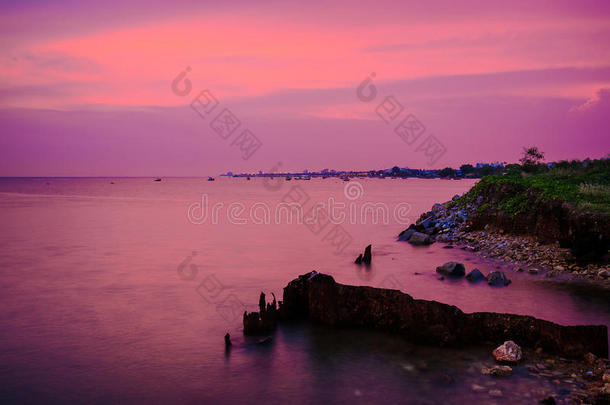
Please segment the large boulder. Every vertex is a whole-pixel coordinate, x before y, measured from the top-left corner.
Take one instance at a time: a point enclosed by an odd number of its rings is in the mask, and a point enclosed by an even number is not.
[[[413,245],[428,245],[433,243],[434,239],[430,236],[424,233],[418,232],[413,232],[409,239],[408,240],[409,243]]]
[[[487,277],[487,281],[490,286],[506,286],[510,284],[511,280],[508,279],[503,272],[499,271],[491,271]]]
[[[506,341],[500,346],[495,349],[492,354],[497,361],[503,363],[510,363],[515,364],[522,360],[522,348],[512,341]]]
[[[465,272],[465,266],[461,263],[451,261],[444,264],[436,268],[436,272],[444,275],[458,277],[464,276]]]
[[[479,269],[473,269],[472,271],[467,274],[465,278],[469,281],[472,282],[476,282],[481,281],[487,279]]]

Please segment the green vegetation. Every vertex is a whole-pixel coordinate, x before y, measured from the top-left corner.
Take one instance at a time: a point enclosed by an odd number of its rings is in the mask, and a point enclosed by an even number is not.
[[[531,160],[527,161],[527,171],[524,166],[514,165],[507,166],[504,173],[487,176],[474,186],[467,195],[462,204],[475,200],[481,194],[489,195],[504,189],[502,196],[496,204],[497,208],[507,213],[514,214],[525,212],[530,204],[544,201],[557,200],[567,202],[576,208],[583,211],[593,211],[610,214],[610,159],[598,159],[600,160],[570,161],[565,161],[554,163],[548,166]],[[536,148],[535,153],[541,154]],[[479,207],[482,211],[487,208]],[[524,152],[529,153],[529,149]]]

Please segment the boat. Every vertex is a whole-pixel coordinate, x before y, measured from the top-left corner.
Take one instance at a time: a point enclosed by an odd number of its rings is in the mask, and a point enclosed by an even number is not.
[[[288,181],[292,180],[290,176],[286,176],[285,180]]]
[[[306,176],[301,179],[303,180],[311,180],[311,176]]]
[[[162,179],[161,178],[157,178],[153,181],[158,182],[162,181]]]
[[[350,181],[350,178],[347,176],[343,176],[340,178],[344,181]]]
[[[247,177],[247,180],[250,181],[252,179],[249,177]]]
[[[208,177],[208,181],[214,181],[216,180],[212,177]]]

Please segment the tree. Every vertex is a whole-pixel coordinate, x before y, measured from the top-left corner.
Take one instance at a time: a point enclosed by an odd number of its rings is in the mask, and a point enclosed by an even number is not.
[[[442,177],[455,177],[456,175],[456,170],[452,168],[448,167],[446,167],[438,172],[439,176]]]
[[[523,166],[534,167],[540,164],[544,158],[544,153],[538,149],[540,148],[533,146],[535,147],[523,148],[523,157],[519,160]]]
[[[475,170],[474,166],[470,164],[464,164],[460,166],[460,169],[464,175],[466,174],[473,173]]]

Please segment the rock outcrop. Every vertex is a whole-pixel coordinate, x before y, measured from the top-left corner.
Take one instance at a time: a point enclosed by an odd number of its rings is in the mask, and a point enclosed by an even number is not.
[[[484,312],[465,314],[457,307],[433,301],[417,300],[397,290],[339,284],[329,275],[320,274],[314,271],[300,276],[286,286],[279,307],[279,320],[307,320],[337,327],[364,327],[396,333],[415,343],[442,346],[460,346],[481,344],[489,342],[499,344],[508,340],[518,341],[523,347],[540,348],[547,352],[560,354],[564,356],[582,356],[589,352],[604,357],[608,357],[608,331],[606,325],[578,326],[563,326],[529,316]],[[245,313],[244,320],[244,332],[250,329],[252,320]]]
[[[364,254],[360,254],[356,260],[355,261],[356,264],[361,264],[370,265],[372,260],[372,255],[371,248],[372,250],[372,245],[368,245],[365,249]]]
[[[244,334],[249,335],[262,335],[267,334],[273,330],[274,330],[277,325],[279,311],[278,310],[275,297],[272,293],[273,299],[272,303],[266,303],[265,295],[262,291],[259,297],[259,312],[255,312],[249,313],[246,311],[243,316]]]

